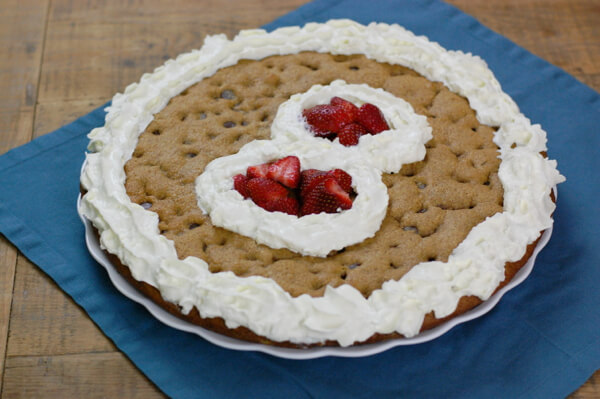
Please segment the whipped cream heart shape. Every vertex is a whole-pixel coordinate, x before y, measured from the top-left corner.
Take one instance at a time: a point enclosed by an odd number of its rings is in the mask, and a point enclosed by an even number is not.
[[[212,224],[251,238],[274,249],[285,248],[304,255],[324,257],[333,251],[339,250],[373,236],[378,231],[385,216],[389,199],[387,189],[381,178],[381,172],[398,172],[403,164],[422,160],[426,154],[425,144],[432,136],[431,129],[424,116],[416,114],[410,104],[380,89],[374,89],[365,84],[357,85],[338,80],[327,86],[316,85],[304,93],[294,95],[280,106],[271,128],[271,140],[258,140],[248,143],[235,154],[213,160],[196,180],[196,191],[199,207],[210,216]],[[282,158],[292,154],[299,158],[303,169],[331,170],[336,168],[343,169],[353,177],[353,188],[357,195],[350,209],[336,213],[320,213],[299,217],[279,212],[269,212],[257,205],[250,199],[244,199],[233,187],[233,176],[245,172],[248,167]],[[370,103],[379,107],[391,128],[376,135],[363,135],[356,146],[347,147],[340,144],[338,139],[332,141],[314,136],[302,115],[302,111],[315,105],[329,102],[335,96],[347,99],[357,104]]]

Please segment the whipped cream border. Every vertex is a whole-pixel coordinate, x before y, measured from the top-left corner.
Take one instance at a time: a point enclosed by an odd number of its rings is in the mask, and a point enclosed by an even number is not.
[[[550,198],[551,187],[565,180],[556,169],[556,162],[539,154],[546,149],[546,135],[539,125],[533,125],[518,109],[481,58],[458,51],[448,51],[423,36],[416,36],[400,26],[374,23],[364,26],[349,20],[333,20],[323,24],[310,23],[302,27],[284,27],[269,33],[260,29],[241,31],[231,42],[224,35],[208,36],[202,48],[179,56],[127,87],[124,93],[115,95],[107,113],[105,126],[92,130],[81,182],[86,191],[79,209],[99,230],[101,246],[128,265],[134,278],[159,288],[165,300],[179,304],[185,314],[195,306],[203,317],[222,317],[230,329],[241,325],[273,340],[309,344],[335,339],[343,347],[364,340],[376,333],[398,332],[408,337],[418,334],[425,314],[433,310],[437,318],[451,314],[461,296],[475,295],[485,301],[504,278],[504,263],[521,259],[528,245],[539,236],[539,232],[551,226],[555,205]],[[442,82],[451,90],[467,98],[481,123],[499,127],[493,140],[500,148],[501,161],[499,175],[504,188],[504,211],[489,218],[474,228],[445,262],[427,262],[416,265],[400,281],[388,281],[366,299],[350,285],[327,287],[322,297],[314,298],[307,295],[292,297],[271,279],[260,277],[237,277],[232,272],[210,273],[206,261],[193,257],[178,259],[173,242],[159,234],[157,215],[131,202],[126,192],[124,166],[133,153],[139,135],[170,99],[191,85],[242,59],[260,59],[271,55],[296,53],[302,51],[314,51],[348,55],[361,53],[374,60],[403,65],[413,69],[431,80]]]

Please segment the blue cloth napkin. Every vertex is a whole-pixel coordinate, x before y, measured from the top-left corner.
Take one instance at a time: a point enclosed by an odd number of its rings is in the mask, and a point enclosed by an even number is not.
[[[76,213],[75,204],[79,188],[79,174],[89,130],[103,124],[104,112],[100,108],[62,128],[0,157],[0,231],[33,262],[53,278],[89,315],[112,341],[162,390],[173,398],[323,398],[470,397],[545,398],[566,396],[586,381],[600,365],[600,264],[599,237],[600,215],[598,206],[600,157],[594,156],[600,147],[600,95],[559,69],[525,51],[453,7],[435,0],[383,2],[366,6],[363,0],[321,0],[308,4],[268,25],[267,29],[335,18],[352,18],[362,23],[377,22],[398,23],[447,47],[472,52],[485,58],[504,88],[533,122],[540,123],[548,131],[550,157],[558,160],[559,168],[568,180],[560,186],[553,238],[538,258],[531,276],[519,287],[509,292],[492,312],[483,317],[456,327],[433,342],[407,347],[398,347],[367,358],[352,359],[331,357],[304,361],[285,360],[259,353],[238,352],[217,347],[196,336],[171,329],[158,322],[141,307],[119,294],[109,281],[103,268],[94,262],[86,250],[83,227]]]

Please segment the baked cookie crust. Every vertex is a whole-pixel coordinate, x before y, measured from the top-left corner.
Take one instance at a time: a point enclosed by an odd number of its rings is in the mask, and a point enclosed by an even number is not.
[[[158,214],[161,233],[174,242],[180,259],[191,256],[206,260],[212,272],[231,271],[242,278],[253,275],[271,278],[293,296],[308,294],[315,297],[323,294],[326,286],[352,285],[367,297],[387,280],[398,280],[416,264],[434,260],[444,261],[475,225],[496,213],[502,212],[503,190],[498,178],[499,152],[493,141],[494,128],[479,123],[467,100],[451,92],[442,83],[430,81],[409,68],[370,60],[362,55],[343,56],[311,52],[269,57],[259,61],[245,60],[221,70],[184,91],[159,112],[141,135],[133,156],[126,164],[126,190],[132,201]],[[417,113],[426,116],[433,130],[433,139],[426,144],[427,154],[423,161],[405,165],[399,173],[382,175],[390,197],[387,215],[375,237],[322,258],[301,255],[286,249],[272,249],[249,238],[213,225],[198,206],[193,181],[213,159],[237,153],[242,146],[250,141],[270,138],[270,126],[279,106],[293,94],[303,92],[317,84],[324,85],[341,78],[349,83],[365,83],[375,88],[381,88],[409,102]]]
[[[280,347],[301,349],[306,348],[339,346],[339,341],[329,340],[315,344],[300,344],[287,341],[275,341],[263,336],[259,335],[247,328],[242,326],[230,329],[223,318],[219,317],[208,318],[202,317],[195,306],[188,314],[183,313],[181,308],[175,304],[164,300],[159,290],[155,287],[135,279],[132,275],[130,269],[121,262],[118,257],[105,251],[109,259],[119,273],[134,287],[172,315],[201,327],[229,337],[255,343]],[[423,320],[420,333],[436,327],[453,318],[473,309],[484,302],[476,296],[465,296],[460,299],[454,312],[444,318],[436,318],[433,312],[428,313]],[[505,280],[496,288],[495,293],[501,289],[512,280],[512,279],[527,262],[532,255],[542,235],[538,239],[529,245],[523,258],[516,262],[508,262],[505,267]],[[386,340],[404,338],[402,334],[394,332],[389,334],[375,333],[365,341],[357,341],[352,345],[361,345],[378,343]]]

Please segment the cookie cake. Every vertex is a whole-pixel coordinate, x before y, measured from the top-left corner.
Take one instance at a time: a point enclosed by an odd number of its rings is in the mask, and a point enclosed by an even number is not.
[[[84,192],[79,211],[95,225],[102,246],[120,272],[137,288],[173,314],[204,327],[240,339],[274,345],[302,347],[325,345],[347,346],[416,335],[480,304],[509,281],[530,257],[542,231],[551,227],[554,204],[552,188],[564,179],[546,155],[546,134],[539,125],[532,124],[503,90],[483,60],[476,56],[446,49],[399,26],[375,23],[365,26],[347,19],[272,30],[245,30],[229,41],[224,35],[208,36],[201,49],[177,56],[116,95],[107,110],[105,126],[92,130],[81,183]]]

